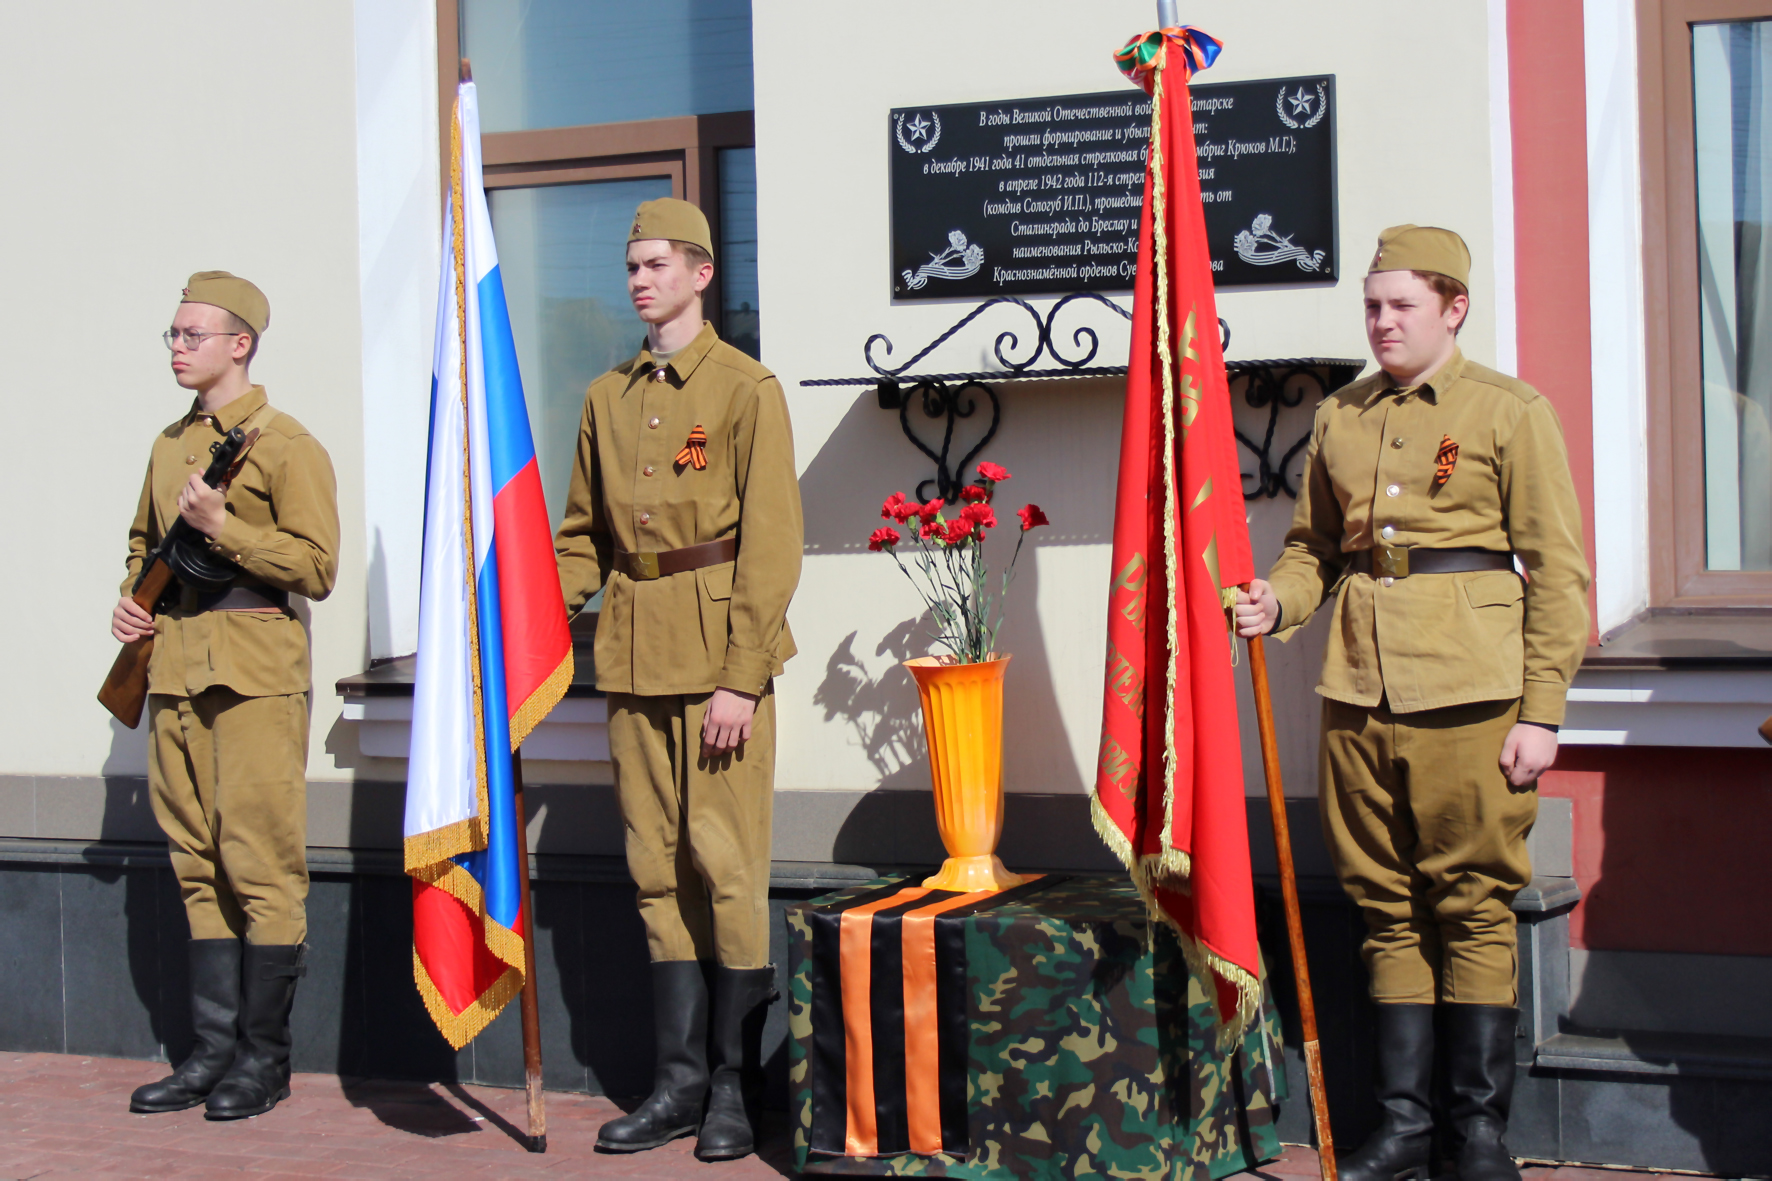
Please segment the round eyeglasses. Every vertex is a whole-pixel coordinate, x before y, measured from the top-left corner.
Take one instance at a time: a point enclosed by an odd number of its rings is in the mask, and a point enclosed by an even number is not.
[[[188,351],[196,351],[205,339],[217,336],[235,336],[244,334],[235,332],[207,332],[191,329],[183,330],[169,329],[160,336],[169,351],[175,351],[181,342]]]

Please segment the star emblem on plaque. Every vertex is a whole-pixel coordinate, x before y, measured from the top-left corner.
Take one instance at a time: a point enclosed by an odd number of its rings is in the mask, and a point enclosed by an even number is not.
[[[1275,102],[1275,109],[1281,122],[1289,129],[1298,130],[1314,127],[1324,118],[1328,109],[1327,87],[1319,81],[1314,95],[1307,91],[1300,84],[1294,94],[1288,94],[1286,86],[1282,85]],[[1291,114],[1286,111],[1289,104],[1291,108]],[[1302,120],[1293,116],[1304,116]]]
[[[904,112],[895,113],[893,119],[895,137],[900,148],[913,155],[932,151],[940,140],[942,133],[942,126],[939,112],[931,111],[930,118],[925,118],[922,111],[908,113]],[[923,141],[920,146],[915,141]]]

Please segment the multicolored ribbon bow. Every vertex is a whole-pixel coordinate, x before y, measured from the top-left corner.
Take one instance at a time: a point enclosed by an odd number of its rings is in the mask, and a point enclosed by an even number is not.
[[[706,449],[707,437],[702,424],[696,424],[689,435],[686,444],[676,456],[674,462],[679,466],[687,464],[699,471],[707,467]]]
[[[1181,52],[1175,62],[1183,67],[1185,74],[1183,81],[1188,81],[1198,72],[1212,65],[1222,48],[1221,42],[1191,26],[1179,26],[1142,34],[1135,37],[1114,55],[1116,65],[1128,78],[1141,86],[1147,94],[1153,93],[1155,73],[1164,67],[1165,55],[1161,51],[1165,40],[1173,43]]]

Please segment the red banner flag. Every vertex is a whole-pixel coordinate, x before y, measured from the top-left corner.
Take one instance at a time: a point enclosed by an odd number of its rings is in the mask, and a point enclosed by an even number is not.
[[[1092,811],[1098,832],[1124,863],[1155,914],[1176,929],[1192,963],[1210,968],[1219,982],[1218,1006],[1226,1038],[1237,1035],[1258,1010],[1261,990],[1228,607],[1253,570],[1199,185],[1188,80],[1218,55],[1218,42],[1184,26],[1137,37],[1115,59],[1153,98],[1114,531],[1103,733]]]

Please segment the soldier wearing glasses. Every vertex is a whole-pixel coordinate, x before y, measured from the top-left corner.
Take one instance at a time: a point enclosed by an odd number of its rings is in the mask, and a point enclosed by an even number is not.
[[[165,1113],[205,1104],[207,1119],[235,1119],[266,1112],[288,1094],[291,1010],[297,978],[305,971],[307,875],[305,849],[309,650],[305,627],[290,608],[290,595],[322,600],[334,585],[339,537],[334,474],[326,449],[296,421],[269,405],[264,388],[250,383],[249,368],[269,319],[268,301],[256,286],[225,271],[192,274],[165,339],[175,381],[197,395],[188,412],[157,435],[129,538],[128,574],[112,619],[112,634],[122,642],[155,635],[149,673],[149,771],[153,810],[167,836],[188,919],[194,1050],[167,1078],[134,1091],[131,1111]],[[129,597],[145,555],[180,516],[208,540],[208,552],[192,559],[215,569],[221,589],[202,592],[179,584],[151,617]],[[212,446],[234,427],[261,432],[247,462],[225,494],[202,483]]]

